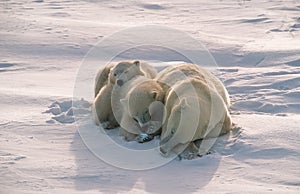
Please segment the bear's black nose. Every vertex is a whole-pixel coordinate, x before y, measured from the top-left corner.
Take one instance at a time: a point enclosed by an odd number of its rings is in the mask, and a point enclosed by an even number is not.
[[[121,80],[117,80],[117,84],[118,86],[122,86],[124,82]]]

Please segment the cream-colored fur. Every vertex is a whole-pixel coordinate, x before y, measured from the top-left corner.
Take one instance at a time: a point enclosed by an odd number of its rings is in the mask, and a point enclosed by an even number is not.
[[[113,89],[112,92],[112,103],[112,109],[116,119],[120,124],[121,128],[120,135],[124,136],[126,140],[130,141],[135,139],[136,136],[141,133],[140,127],[133,119],[128,113],[128,108],[127,104],[124,99],[128,93],[129,90],[134,86],[149,80],[149,78],[143,76],[137,75],[125,83],[121,86],[120,86],[116,84]]]
[[[218,92],[215,87],[211,87],[205,82],[199,79],[191,78],[193,79],[187,79],[181,82],[177,83],[166,98],[167,120],[162,127],[161,140],[161,147],[160,149],[164,156],[168,156],[172,151],[179,155],[187,147],[189,154],[196,156],[201,151],[194,145],[194,141],[209,138],[218,137],[219,135],[227,133],[231,128],[231,120],[226,103],[224,101],[222,96]],[[202,147],[201,153],[205,150],[207,153],[206,147]]]
[[[108,79],[110,72],[111,68],[112,68],[116,65],[110,64],[106,66],[107,67],[102,68],[97,72],[95,80],[94,95],[96,97],[103,86],[107,85],[108,83]]]
[[[183,63],[183,64],[174,65],[169,67],[158,73],[156,80],[160,83],[164,83],[168,85],[171,87],[173,86],[179,81],[185,80],[187,78],[193,78],[202,80],[208,84],[211,88],[215,88],[217,92],[221,95],[228,108],[230,107],[230,102],[228,93],[222,82],[215,76],[210,72],[209,71],[194,64]]]
[[[161,102],[165,104],[166,97],[170,90],[176,83],[189,78],[193,78],[197,79],[202,80],[212,87],[215,87],[222,97],[228,108],[229,106],[229,100],[227,91],[223,85],[216,77],[206,70],[196,65],[184,63],[185,64],[180,64],[171,66],[159,72],[154,80],[150,80],[146,82],[134,87],[129,93],[127,98],[129,106],[128,110],[130,115],[134,119],[139,123],[142,128],[145,128],[145,124],[146,125],[151,128],[159,129],[157,121],[154,126],[150,126],[152,125],[147,122],[152,122],[152,117],[149,112],[149,108],[152,103],[156,101]],[[151,130],[151,134],[156,131]],[[147,128],[143,131],[148,132]],[[162,119],[155,119],[158,120],[164,120]]]
[[[109,83],[103,87],[102,88],[94,100],[94,102],[92,106],[92,111],[94,120],[97,125],[103,124],[102,125],[102,127],[107,129],[111,129],[116,127],[119,126],[119,125],[114,116],[111,105],[111,95],[113,88],[114,85],[110,83]]]
[[[103,128],[114,128],[118,126],[121,121],[120,110],[120,98],[116,97],[125,95],[119,95],[118,89],[120,88],[128,82],[131,82],[133,78],[137,76],[137,75],[152,78],[156,75],[156,70],[152,67],[146,63],[142,63],[139,61],[132,62],[121,62],[116,65],[110,65],[97,73],[95,88],[95,94],[100,87],[100,89],[95,98],[92,108],[93,116],[96,124],[103,124]],[[127,90],[123,89],[128,87],[126,86],[119,92],[126,95],[130,87]],[[114,96],[112,96],[114,92]],[[117,119],[115,115],[117,115]],[[113,112],[116,111],[116,113]]]
[[[116,83],[120,86],[124,85],[122,84],[124,83],[137,75],[146,76],[144,77],[150,78],[154,78],[157,74],[157,72],[153,67],[146,63],[138,61],[133,61],[135,62],[121,62],[116,65],[111,71],[111,83]]]
[[[158,84],[152,84],[157,82],[153,80],[147,80],[137,85],[131,89],[126,97],[123,101],[127,103],[123,103],[127,106],[128,113],[133,120],[139,125],[142,130],[142,132],[150,134],[155,133],[160,127],[162,122],[158,122],[164,118],[158,116],[157,112],[163,113],[163,106],[157,106],[158,105],[164,101],[164,89]],[[155,107],[150,105],[154,105],[157,104]],[[153,109],[148,108],[153,107]]]
[[[174,104],[169,105],[164,108],[159,108],[161,112],[165,110],[166,115],[160,116],[165,118],[155,118],[155,114],[151,114],[151,110],[149,108],[153,103],[160,102],[166,104],[169,99],[170,101],[169,95],[171,91],[172,93],[172,88],[177,87],[177,85],[187,80],[193,79],[201,81],[208,88],[210,92],[212,91],[214,95],[219,97],[217,102],[224,103],[227,111],[230,105],[230,103],[227,92],[221,81],[212,74],[206,70],[198,66],[193,64],[189,64],[185,63],[185,64],[174,65],[167,68],[158,73],[157,77],[153,80],[149,80],[132,88],[126,97],[126,101],[128,105],[128,114],[135,122],[139,124],[143,132],[150,133],[157,133],[163,124],[163,126],[168,125],[168,118],[173,109]],[[197,90],[196,89],[197,93],[202,91]],[[196,99],[197,95],[194,95]],[[210,104],[209,100],[207,103]]]

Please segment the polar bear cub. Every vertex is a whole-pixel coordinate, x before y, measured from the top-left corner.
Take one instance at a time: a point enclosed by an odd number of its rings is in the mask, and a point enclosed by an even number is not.
[[[146,63],[142,63],[138,61],[132,63],[124,62],[120,63],[113,69],[111,75],[116,76],[115,83],[116,83],[113,88],[111,97],[112,105],[112,111],[114,114],[117,121],[121,125],[120,135],[124,136],[126,140],[130,141],[135,139],[141,132],[140,128],[128,114],[127,107],[122,105],[123,104],[121,100],[125,98],[131,88],[150,79],[152,79],[157,75],[157,71],[152,67]]]
[[[117,120],[113,111],[113,105],[118,104],[114,107],[118,111],[119,101],[116,97],[112,98],[112,92],[118,90],[116,86],[120,87],[133,78],[138,75],[153,78],[155,77],[157,73],[155,69],[146,63],[138,61],[132,62],[121,62],[115,65],[111,65],[99,72],[96,78],[95,89],[95,93],[98,91],[93,103],[92,110],[95,123],[98,125],[101,123],[103,127],[108,129],[117,127],[121,119]],[[122,91],[125,93],[128,91]]]
[[[116,65],[117,66],[113,68],[111,74],[111,81],[113,84],[115,83],[120,86],[121,86],[127,81],[138,75],[144,76],[148,78],[152,78],[156,77],[157,73],[156,69],[146,63],[138,61],[133,61],[135,62],[121,62]]]
[[[94,94],[95,98],[103,86],[107,85],[109,81],[114,84],[116,81],[116,79],[118,79],[120,84],[121,83],[130,79],[134,76],[138,74],[149,78],[153,78],[155,77],[157,73],[156,69],[151,66],[145,62],[135,61],[133,63],[124,61],[126,62],[121,62],[116,65],[117,64],[110,64],[105,67],[100,69],[97,73],[95,80]],[[134,64],[140,68],[135,68],[131,69],[131,71],[127,70]],[[111,69],[115,69],[111,76],[109,76],[111,72]],[[116,68],[114,67],[119,66]]]

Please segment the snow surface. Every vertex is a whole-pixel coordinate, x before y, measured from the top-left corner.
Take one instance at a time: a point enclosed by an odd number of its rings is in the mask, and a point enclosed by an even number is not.
[[[34,0],[7,0],[0,2],[0,141],[0,193],[239,193],[300,193],[300,115],[300,4],[298,0],[275,1],[267,0],[257,1],[251,0],[207,1],[201,0],[175,1],[126,1],[116,0],[106,1],[78,0],[74,1]],[[214,73],[223,80],[229,91],[232,102],[232,117],[237,126],[231,133],[218,139],[210,154],[194,160],[174,160],[160,167],[142,171],[134,171],[117,168],[104,162],[98,158],[86,147],[78,132],[78,125],[89,131],[100,130],[88,120],[90,113],[88,106],[92,99],[77,99],[72,105],[73,88],[84,56],[97,42],[122,29],[146,24],[157,24],[182,30],[205,45],[216,60],[219,67]],[[151,63],[159,69],[171,63],[167,61],[180,60],[166,50],[155,49],[162,57]],[[147,146],[157,143],[157,139],[144,145],[124,142],[115,131],[109,131],[111,137],[129,147]],[[88,80],[78,80],[84,83],[92,83],[96,72],[90,70]],[[143,53],[140,58],[151,61],[151,55]],[[129,50],[126,56],[135,56],[136,50]],[[74,113],[86,119],[75,121]],[[100,65],[105,61],[94,61]]]

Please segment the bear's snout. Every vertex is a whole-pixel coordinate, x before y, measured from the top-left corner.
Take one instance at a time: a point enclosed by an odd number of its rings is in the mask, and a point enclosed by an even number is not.
[[[124,84],[123,80],[118,79],[117,82],[118,87],[119,86],[122,86]]]

